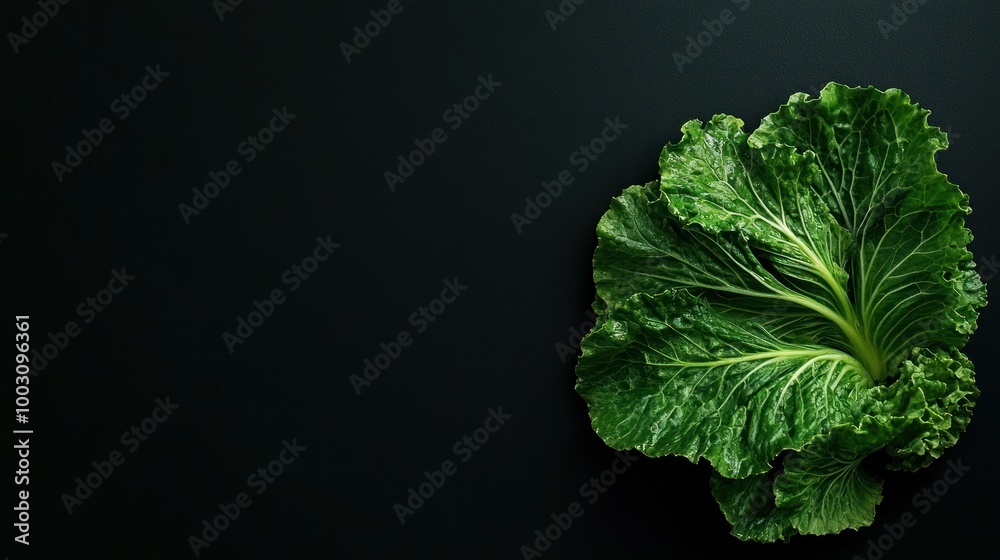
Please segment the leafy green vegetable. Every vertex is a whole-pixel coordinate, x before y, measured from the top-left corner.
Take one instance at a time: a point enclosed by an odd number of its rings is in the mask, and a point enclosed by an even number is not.
[[[915,470],[927,466],[967,428],[977,396],[972,363],[959,351],[974,331],[986,294],[967,246],[973,237],[964,225],[969,198],[936,169],[935,154],[948,146],[945,133],[927,124],[928,114],[899,90],[848,87],[831,82],[816,99],[798,93],[748,135],[740,119],[724,115],[683,125],[681,141],[665,146],[659,160],[660,179],[624,190],[600,221],[594,263],[597,324],[583,341],[576,389],[587,400],[594,429],[614,449],[637,449],[650,456],[677,455],[713,464],[712,489],[737,537],[762,541],[784,540],[795,534],[827,534],[871,524],[882,486],[867,458],[881,449],[890,469]]]

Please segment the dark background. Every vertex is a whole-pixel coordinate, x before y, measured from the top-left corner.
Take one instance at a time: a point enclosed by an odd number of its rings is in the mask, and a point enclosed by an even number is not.
[[[221,21],[210,1],[93,4],[73,0],[16,53],[5,44],[0,261],[4,275],[3,315],[29,314],[36,345],[74,319],[82,330],[32,381],[32,546],[13,545],[10,558],[40,557],[58,549],[77,558],[188,558],[188,537],[247,486],[247,476],[277,457],[287,439],[307,448],[201,556],[208,558],[521,558],[520,548],[579,497],[580,486],[609,467],[615,456],[591,430],[584,402],[573,392],[575,357],[563,363],[555,350],[585,318],[593,297],[591,261],[597,220],[623,187],[655,178],[658,152],[686,120],[726,112],[743,118],[748,131],[796,91],[817,92],[827,81],[900,88],[933,112],[931,123],[949,131],[953,146],[939,156],[939,168],[971,195],[973,244],[984,277],[992,277],[1000,233],[997,223],[997,3],[926,1],[896,31],[879,31],[900,1],[751,2],[744,12],[734,2],[585,2],[553,30],[543,14],[559,1],[411,2],[348,64],[339,47],[386,2],[242,2]],[[983,394],[969,431],[947,455],[972,469],[925,515],[911,504],[912,496],[943,477],[944,459],[921,473],[889,476],[873,528],[767,546],[735,540],[709,491],[709,467],[673,458],[639,460],[551,546],[544,558],[714,558],[763,550],[774,558],[848,559],[860,554],[906,511],[919,520],[885,558],[984,557],[995,529],[997,395],[996,314],[986,308],[966,353],[975,361]],[[284,106],[298,117],[187,225],[177,208],[237,154],[237,145]],[[402,330],[415,331],[407,319],[455,277],[469,288],[358,397],[348,379]],[[156,399],[168,397],[181,407],[69,516],[60,497],[122,445],[119,435],[151,414]],[[483,425],[489,407],[513,416],[402,526],[392,506],[454,455],[453,444]],[[388,189],[382,174],[439,126],[449,137],[395,192]],[[231,355],[221,337],[276,287],[289,298]],[[107,116],[117,127],[72,173],[57,181],[50,164]],[[563,169],[573,169],[574,183],[519,234],[509,218]],[[585,172],[576,172],[568,157],[618,115],[629,127]],[[727,7],[737,19],[680,73],[671,56]],[[283,271],[311,254],[317,235],[342,244],[295,293],[280,281]],[[121,123],[108,106],[158,63],[169,76]],[[503,83],[455,132],[442,119],[442,111],[474,92],[479,75]],[[120,266],[137,278],[84,326],[75,307],[98,292]],[[40,9],[34,1],[16,0],[1,8],[4,34]]]

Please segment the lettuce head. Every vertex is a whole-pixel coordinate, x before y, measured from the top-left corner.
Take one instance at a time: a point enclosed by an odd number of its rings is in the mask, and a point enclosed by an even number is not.
[[[945,132],[928,124],[928,113],[898,89],[852,88],[831,82],[817,98],[797,93],[748,135],[740,119],[726,115],[685,123],[681,140],[662,149],[657,180],[625,189],[599,222],[594,264],[596,327],[585,337],[577,370],[577,391],[587,402],[594,430],[614,449],[637,449],[650,457],[670,455],[708,461],[715,470],[710,486],[737,538],[761,541],[787,540],[792,534],[828,534],[871,524],[881,496],[880,469],[915,470],[928,466],[966,430],[978,394],[972,364],[960,351],[974,331],[987,295],[967,246],[973,237],[965,227],[969,197],[937,170],[935,154],[949,145]]]

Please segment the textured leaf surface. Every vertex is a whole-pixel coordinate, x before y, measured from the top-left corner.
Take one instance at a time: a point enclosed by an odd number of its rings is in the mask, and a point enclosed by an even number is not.
[[[888,436],[885,428],[872,424],[863,429],[848,425],[838,426],[809,445],[802,452],[790,454],[784,461],[784,472],[777,477],[774,485],[775,503],[779,510],[785,512],[793,527],[801,533],[818,535],[836,533],[848,528],[857,528],[871,524],[874,519],[875,507],[882,501],[881,488],[883,483],[862,468],[862,462],[867,456],[885,445]]]
[[[858,416],[861,406],[857,396],[869,383],[856,360],[835,349],[816,345],[788,343],[777,339],[756,324],[737,321],[715,311],[705,302],[685,292],[669,292],[653,296],[639,293],[610,312],[601,326],[586,338],[578,368],[578,390],[590,404],[594,428],[613,448],[635,448],[650,456],[673,454],[695,460],[706,457],[722,475],[738,478],[770,470],[770,462],[784,449],[797,449],[832,426]]]
[[[810,183],[813,190],[827,201],[834,217],[851,233],[860,252],[849,266],[861,327],[889,371],[915,347],[961,347],[975,328],[979,307],[985,305],[985,289],[974,269],[974,261],[966,246],[973,238],[964,225],[964,217],[969,213],[968,198],[937,169],[934,154],[948,145],[945,133],[927,124],[929,112],[912,103],[907,95],[893,88],[882,93],[873,88],[852,88],[830,83],[815,100],[804,94],[794,94],[786,105],[764,119],[748,142],[754,146],[786,145],[816,154],[821,180]]]
[[[889,457],[886,469],[915,470],[928,465],[956,442],[969,423],[978,394],[972,363],[959,351],[974,331],[986,294],[966,245],[973,239],[965,224],[969,198],[936,169],[935,154],[948,145],[944,133],[927,123],[928,113],[899,91],[829,84],[816,99],[797,93],[749,135],[738,118],[718,114],[707,123],[691,121],[682,126],[682,139],[661,151],[658,180],[624,190],[600,221],[594,263],[598,323],[583,341],[576,388],[587,402],[594,429],[614,448],[635,448],[651,456],[677,455],[713,464],[712,489],[737,538],[771,542],[799,534],[827,534],[871,524],[881,496],[881,482],[872,471],[871,457]]]
[[[805,298],[785,286],[763,267],[741,233],[733,232],[710,233],[696,225],[682,226],[660,189],[658,181],[643,186],[630,187],[612,201],[610,208],[598,225],[598,246],[595,256],[595,281],[602,308],[615,306],[636,293],[654,294],[669,289],[686,289],[733,313],[756,321],[774,334],[813,339],[825,332],[825,340],[842,340],[837,328],[822,316],[798,303]]]
[[[751,151],[740,119],[719,115],[703,127],[696,121],[687,122],[682,129],[684,136],[680,142],[666,147],[660,157],[661,190],[682,222],[697,223],[710,232],[739,231],[748,237],[750,246],[765,253],[765,257],[782,276],[791,291],[810,301],[812,308],[824,307],[830,314],[850,309],[846,291],[845,253],[850,240],[849,233],[833,219],[822,200],[808,186],[820,178],[813,153],[798,154],[792,147],[769,147]]]
[[[771,472],[740,479],[728,479],[716,473],[712,479],[712,489],[736,536],[763,542],[786,539],[795,532],[820,535],[870,525],[874,519],[875,508],[881,501],[881,481],[865,469],[863,462],[869,455],[884,447],[891,458],[888,468],[895,470],[915,470],[927,466],[947,448],[955,444],[969,422],[978,394],[970,361],[958,352],[918,350],[912,358],[903,364],[900,376],[892,385],[874,387],[863,395],[865,412],[859,425],[840,425],[808,444],[802,451],[788,454],[780,467]]]
[[[889,469],[914,471],[929,465],[949,447],[955,445],[971,420],[973,409],[980,393],[976,385],[972,363],[958,350],[932,352],[920,349],[901,366],[899,379],[887,387],[882,386],[874,389],[872,414],[879,423],[892,428],[893,437],[886,450],[893,460],[887,465]]]
[[[732,534],[743,540],[752,540],[760,542],[772,542],[789,539],[795,532],[787,511],[777,508],[773,489],[774,475],[770,473],[760,474],[741,479],[732,479],[724,477],[716,472],[712,474],[711,483],[712,491],[728,521],[733,527]]]

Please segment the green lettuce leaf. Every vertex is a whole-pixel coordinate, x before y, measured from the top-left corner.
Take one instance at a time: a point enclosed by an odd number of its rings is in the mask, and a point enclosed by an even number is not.
[[[595,257],[595,280],[600,310],[615,306],[636,293],[657,293],[667,289],[686,289],[737,315],[756,318],[773,333],[795,337],[795,331],[800,331],[803,338],[813,338],[823,331],[829,341],[840,341],[839,331],[819,314],[795,303],[803,298],[786,287],[760,264],[742,234],[735,232],[713,233],[693,224],[683,227],[655,181],[643,186],[631,186],[612,201],[610,209],[601,220],[597,229],[599,242]]]
[[[902,364],[899,378],[890,385],[875,388],[871,413],[881,425],[892,427],[893,438],[885,448],[892,461],[886,467],[892,470],[914,471],[928,466],[949,447],[955,445],[971,420],[973,409],[980,393],[976,385],[972,363],[958,350],[932,352],[919,348],[911,358]]]
[[[800,533],[817,535],[837,533],[845,529],[870,525],[874,519],[875,508],[881,501],[882,482],[864,469],[861,461],[884,445],[889,436],[883,428],[868,422],[865,430],[849,425],[838,426],[809,445],[802,452],[789,454],[785,459],[783,472],[774,481],[775,506],[786,513],[792,526]]]
[[[889,438],[888,431],[870,423],[865,430],[845,423],[835,427],[829,433],[819,436],[802,451],[787,454],[780,467],[769,472],[741,479],[727,478],[716,472],[711,479],[713,492],[728,520],[733,526],[733,534],[741,539],[768,542],[787,540],[796,533],[817,535],[837,533],[845,529],[870,525],[874,518],[876,505],[881,502],[881,481],[863,468],[862,461],[885,444]]]
[[[728,521],[733,527],[732,534],[745,541],[772,542],[789,539],[795,532],[789,517],[789,511],[776,507],[774,491],[774,473],[757,474],[741,479],[727,478],[715,472],[711,478],[712,491]]]
[[[798,534],[827,534],[871,524],[882,492],[874,457],[890,459],[883,468],[912,471],[927,466],[956,441],[968,425],[978,395],[972,363],[959,351],[974,331],[986,294],[966,245],[973,239],[964,222],[969,198],[936,169],[935,154],[948,146],[944,133],[927,123],[929,113],[900,91],[849,87],[830,83],[816,99],[797,93],[749,135],[738,118],[719,114],[706,123],[691,121],[682,126],[682,139],[661,151],[658,180],[624,190],[599,222],[594,260],[597,324],[583,341],[576,389],[587,402],[594,430],[612,447],[707,461],[715,468],[711,488],[738,538],[769,542]]]
[[[970,361],[957,350],[932,352],[918,348],[912,358],[903,364],[899,378],[887,386],[876,386],[862,394],[864,412],[859,423],[838,425],[805,446],[802,451],[787,454],[781,466],[767,473],[740,479],[727,478],[716,472],[712,478],[712,489],[736,536],[744,540],[767,542],[786,540],[794,533],[821,535],[871,525],[876,507],[881,501],[881,482],[876,475],[864,467],[863,460],[883,448],[890,458],[887,469],[913,471],[927,466],[941,455],[944,449],[954,445],[971,420],[972,409],[979,394]]]
[[[706,457],[722,475],[738,478],[771,470],[770,462],[786,449],[798,449],[835,425],[857,417],[861,411],[860,391],[872,385],[859,363],[840,350],[813,344],[798,344],[780,340],[756,324],[733,319],[712,309],[706,302],[683,291],[654,295],[638,294],[609,312],[600,326],[587,337],[578,369],[578,390],[590,404],[594,429],[611,446],[620,449],[635,448],[649,456],[680,455],[695,461]]]
[[[750,145],[761,148],[772,145],[792,146],[799,151],[815,153],[821,179],[808,185],[827,202],[833,217],[850,232],[860,253],[851,260],[849,267],[860,327],[891,372],[914,347],[962,347],[975,329],[979,307],[985,306],[985,289],[976,272],[972,255],[965,247],[973,238],[964,225],[964,217],[969,213],[968,198],[936,168],[935,154],[949,145],[941,129],[927,125],[929,112],[912,103],[907,95],[896,89],[852,88],[830,83],[815,100],[804,94],[795,94],[777,112],[766,117],[749,139]]]

